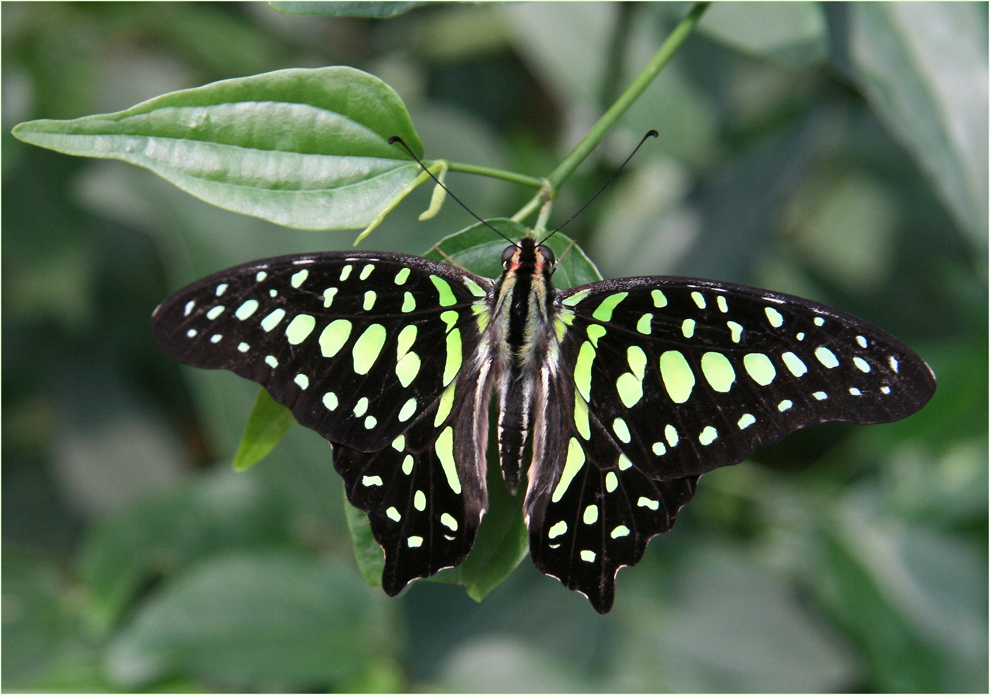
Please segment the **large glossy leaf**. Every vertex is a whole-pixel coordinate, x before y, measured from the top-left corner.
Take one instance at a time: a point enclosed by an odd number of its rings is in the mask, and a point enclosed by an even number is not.
[[[988,184],[988,103],[987,12],[985,3],[859,3],[840,8],[831,6],[837,49],[836,59],[864,92],[880,119],[913,155],[979,253],[985,257],[987,248]]]
[[[90,116],[68,121],[40,120],[19,124],[13,134],[23,141],[68,154],[121,160],[148,168],[185,191],[215,205],[291,227],[307,229],[343,229],[364,227],[394,198],[403,193],[420,172],[420,167],[387,141],[393,135],[401,136],[420,157],[424,151],[403,103],[389,86],[370,74],[348,67],[282,70],[244,78],[233,79],[163,95],[117,113]]]
[[[326,689],[360,677],[376,660],[391,653],[393,640],[387,612],[356,574],[323,560],[278,552],[256,553],[242,552],[211,559],[191,569],[143,602],[129,623],[110,644],[107,662],[112,677],[123,685],[133,687],[149,684],[169,675],[191,675],[218,686],[238,690],[266,682],[275,690]]]

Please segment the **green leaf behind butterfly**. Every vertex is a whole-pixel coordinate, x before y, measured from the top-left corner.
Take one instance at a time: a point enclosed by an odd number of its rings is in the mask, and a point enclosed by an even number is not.
[[[478,275],[496,279],[502,272],[501,255],[508,242],[497,236],[483,223],[478,223],[444,238],[425,254],[425,258],[454,264]],[[559,233],[549,238],[545,245],[553,251],[559,262],[552,279],[557,289],[564,289],[578,285],[599,281],[603,279],[598,270],[581,248],[571,238]],[[509,219],[496,218],[487,222],[511,239],[517,240],[526,236],[526,227]]]
[[[212,83],[202,87],[169,93],[116,113],[89,116],[73,120],[37,120],[19,124],[12,132],[20,140],[67,154],[122,160],[151,170],[192,195],[223,208],[301,229],[347,229],[364,227],[418,175],[421,168],[388,143],[390,136],[400,135],[419,157],[424,150],[402,100],[388,85],[372,75],[346,66],[314,69],[290,69]]]
[[[369,520],[367,515],[350,504],[344,490],[344,505],[347,525],[353,540],[355,559],[359,569],[370,586],[380,586],[385,562],[384,551],[374,538]]]
[[[256,400],[249,417],[237,451],[233,460],[234,470],[244,471],[266,457],[295,421],[294,417],[289,409],[276,402],[264,388],[260,388]]]

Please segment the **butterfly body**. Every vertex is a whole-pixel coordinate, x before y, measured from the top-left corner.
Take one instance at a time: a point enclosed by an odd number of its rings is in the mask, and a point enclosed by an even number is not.
[[[499,397],[498,434],[500,460],[504,479],[511,492],[515,492],[534,410],[535,387],[540,370],[547,368],[547,356],[557,352],[556,339],[551,329],[555,309],[552,299],[556,293],[551,281],[553,257],[545,247],[540,247],[531,239],[522,239],[518,246],[508,247],[503,255],[505,271],[494,287],[493,319],[489,328],[489,338],[497,347],[496,371],[493,381],[497,384]]]
[[[351,503],[368,514],[374,535],[386,552],[383,588],[394,596],[410,581],[460,563],[469,552],[488,504],[486,481],[489,405],[495,394],[500,465],[508,488],[514,491],[525,471],[524,517],[529,529],[531,557],[539,569],[586,595],[600,613],[612,607],[616,570],[639,561],[651,536],[670,530],[679,508],[691,498],[699,475],[737,461],[799,428],[832,420],[868,423],[896,420],[918,410],[932,395],[936,382],[924,361],[896,339],[859,319],[807,300],[743,286],[686,278],[646,277],[604,281],[559,291],[553,285],[554,258],[547,248],[525,238],[504,250],[502,276],[493,281],[441,263],[399,254],[338,252],[267,259],[227,270],[186,287],[156,309],[152,325],[157,340],[178,360],[200,367],[229,369],[262,385],[302,423],[329,439]]]

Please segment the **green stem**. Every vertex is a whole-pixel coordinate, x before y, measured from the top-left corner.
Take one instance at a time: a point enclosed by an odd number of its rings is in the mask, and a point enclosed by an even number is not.
[[[528,186],[534,188],[541,188],[546,182],[542,179],[513,172],[483,166],[453,162],[449,162],[449,170],[465,173],[481,175],[504,180]]]
[[[546,200],[542,194],[536,194],[527,204],[511,217],[513,221],[521,223],[531,214],[541,206]]]
[[[620,118],[637,99],[681,46],[698,22],[710,3],[700,2],[695,4],[685,18],[679,23],[654,56],[632,83],[598,121],[585,137],[554,171],[547,178],[554,193],[566,181]]]

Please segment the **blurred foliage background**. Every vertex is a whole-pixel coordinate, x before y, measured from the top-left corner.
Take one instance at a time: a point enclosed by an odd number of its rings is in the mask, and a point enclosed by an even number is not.
[[[257,387],[231,375],[182,369],[157,348],[148,329],[151,311],[168,293],[210,272],[263,256],[350,247],[354,234],[293,231],[209,207],[148,173],[121,163],[70,158],[15,142],[9,129],[19,121],[115,111],[168,91],[285,67],[352,65],[382,77],[404,97],[429,156],[547,175],[649,58],[688,6],[680,3],[427,5],[389,19],[288,15],[260,3],[3,3],[2,7],[2,398],[3,688],[54,690],[648,691],[987,691],[988,608],[987,287],[987,5],[983,3],[716,3],[672,62],[564,190],[554,211],[560,222],[581,205],[650,127],[660,131],[610,189],[569,228],[608,277],[648,274],[694,275],[762,286],[823,301],[876,323],[916,349],[938,373],[939,389],[928,407],[905,422],[873,427],[825,426],[798,433],[742,464],[706,475],[672,532],[653,541],[641,564],[620,574],[615,608],[607,617],[526,563],[479,605],[456,586],[421,581],[392,601],[357,573],[328,444],[296,426],[267,461],[240,475],[229,466]],[[429,202],[427,186],[406,201],[363,246],[419,254],[472,219],[451,203],[429,223],[414,220]],[[507,183],[452,173],[447,183],[482,216],[511,215],[531,194]]]

